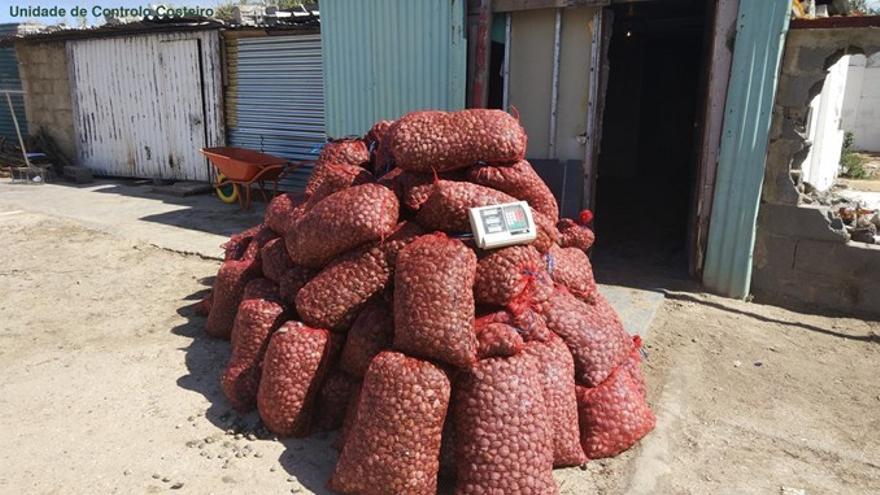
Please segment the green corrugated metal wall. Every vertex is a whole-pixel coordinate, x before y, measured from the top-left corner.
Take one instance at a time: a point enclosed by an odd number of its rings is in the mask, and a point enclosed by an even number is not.
[[[465,104],[466,62],[465,0],[320,0],[324,76],[326,132],[331,137],[364,134],[376,120],[396,118],[409,111],[430,108],[451,110],[463,108]]]
[[[728,297],[743,298],[749,295],[756,222],[764,174],[769,131],[781,56],[788,25],[790,0],[740,0],[736,38],[726,104],[706,258],[703,271],[703,282],[709,289]]]
[[[0,89],[21,90],[21,84],[14,47],[0,48]],[[0,136],[17,144],[17,139],[14,125],[5,96],[0,93]],[[22,135],[27,135],[27,126],[23,95],[10,95],[11,97]],[[18,24],[0,24],[0,38],[17,34]]]

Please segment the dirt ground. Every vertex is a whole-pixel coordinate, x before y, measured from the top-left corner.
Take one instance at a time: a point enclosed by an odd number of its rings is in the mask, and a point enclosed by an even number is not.
[[[176,253],[86,228],[72,221],[25,211],[0,208],[4,247],[0,275],[0,493],[154,493],[172,491],[195,493],[329,493],[323,486],[334,464],[333,432],[302,440],[274,441],[262,432],[254,415],[238,419],[221,396],[218,379],[229,352],[229,344],[205,338],[190,306],[206,291],[219,262]],[[880,493],[880,387],[876,375],[880,360],[880,323],[813,315],[688,293],[673,293],[661,309],[647,339],[649,355],[646,367],[651,402],[659,417],[658,428],[639,447],[611,460],[590,463],[585,471],[575,468],[556,472],[563,494],[602,493],[779,493],[783,487],[804,489],[808,493]]]

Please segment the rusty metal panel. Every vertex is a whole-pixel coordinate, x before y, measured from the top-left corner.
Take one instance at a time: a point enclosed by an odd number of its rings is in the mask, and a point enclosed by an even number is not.
[[[77,155],[79,163],[100,175],[183,180],[210,180],[211,168],[198,151],[201,147],[222,145],[224,140],[220,94],[219,33],[215,31],[147,34],[113,38],[69,41],[67,46],[77,140]]]

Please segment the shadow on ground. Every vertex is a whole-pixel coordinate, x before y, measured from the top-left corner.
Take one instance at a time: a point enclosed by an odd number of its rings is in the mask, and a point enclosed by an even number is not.
[[[184,207],[184,208],[157,214],[142,216],[140,220],[225,236],[235,233],[262,222],[265,203],[259,194],[255,194],[252,209],[243,212],[237,204],[228,205],[223,203],[212,194],[206,194],[181,197],[165,194],[159,194],[152,191],[153,185],[151,181],[128,179],[115,179],[111,181],[101,181],[85,185],[61,183],[56,184],[82,189],[86,187],[95,188],[93,192],[161,201],[162,203]]]
[[[205,317],[197,315],[197,306],[210,290],[214,277],[207,277],[198,281],[206,287],[184,298],[185,303],[177,311],[180,316],[186,318],[186,322],[172,329],[172,333],[192,339],[186,349],[185,363],[189,373],[177,379],[178,386],[202,394],[211,404],[205,414],[206,419],[217,428],[217,435],[241,433],[245,435],[252,434],[263,440],[278,440],[286,450],[277,460],[280,465],[290,476],[294,476],[303,487],[318,495],[330,495],[334,493],[325,486],[332,474],[338,454],[333,445],[339,432],[316,432],[306,438],[277,438],[265,428],[256,411],[241,415],[230,406],[220,388],[220,379],[230,355],[230,346],[229,342],[208,337],[204,332]]]

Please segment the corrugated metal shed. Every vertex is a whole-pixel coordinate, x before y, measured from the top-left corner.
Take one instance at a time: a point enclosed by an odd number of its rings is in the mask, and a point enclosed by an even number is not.
[[[229,144],[262,151],[294,160],[314,160],[325,139],[323,78],[320,33],[284,36],[272,36],[249,38],[226,38],[226,53],[227,84],[226,91],[226,119]],[[302,190],[305,186],[312,167],[301,167],[282,184],[285,189]]]
[[[728,297],[744,298],[749,295],[756,221],[764,173],[770,123],[783,44],[788,25],[790,4],[789,0],[740,0],[736,39],[723,127],[707,251],[703,274],[703,283],[710,289]]]
[[[322,34],[322,50],[324,55],[327,134],[332,137],[364,134],[376,120],[396,118],[409,111],[428,108],[452,110],[463,108],[465,104],[466,70],[465,0],[378,0],[367,2],[360,0],[321,0]]]
[[[1,47],[0,52],[0,89],[21,90],[21,85],[15,51],[14,47]],[[13,120],[5,96],[0,95],[0,137],[4,137],[12,142],[17,142],[17,138]],[[23,136],[27,135],[28,131],[23,95],[10,95],[15,113]],[[19,24],[0,24],[0,38],[17,35]]]
[[[181,32],[168,32],[68,41],[67,46],[77,139],[77,154],[80,163],[100,174],[115,176],[188,180],[209,180],[212,171],[199,148],[224,144],[224,132],[220,102],[221,82],[220,77],[219,34],[216,29]]]

